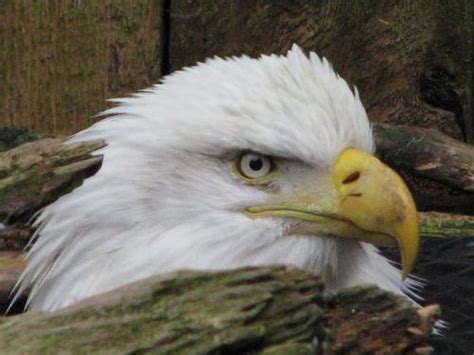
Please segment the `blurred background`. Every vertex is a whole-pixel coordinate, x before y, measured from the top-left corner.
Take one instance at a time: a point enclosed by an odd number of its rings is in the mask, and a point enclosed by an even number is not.
[[[458,140],[472,144],[474,139],[473,84],[473,59],[474,3],[470,0],[356,1],[172,0],[36,0],[0,0],[0,146],[40,136],[67,136],[92,124],[94,115],[110,106],[107,99],[132,93],[158,82],[162,76],[213,56],[283,54],[295,43],[328,58],[340,75],[357,87],[370,119],[376,122],[432,128]],[[444,319],[451,324],[444,337],[434,340],[439,354],[472,354],[474,350],[474,243],[472,239],[433,241],[424,244],[416,274],[427,279],[428,285],[423,294],[427,301],[442,304]],[[419,209],[474,214],[474,195],[402,172],[414,191]],[[383,251],[395,260],[399,257],[392,249]]]
[[[250,56],[286,52],[293,43],[327,57],[341,75],[357,87],[372,121],[414,125],[435,128],[455,138],[473,140],[472,73],[472,4],[471,0],[441,1],[304,1],[118,0],[37,0],[5,0],[0,2],[0,125],[24,126],[42,134],[70,134],[91,124],[91,116],[107,107],[105,99],[128,94],[158,82],[161,76],[215,55],[226,56],[246,54]]]

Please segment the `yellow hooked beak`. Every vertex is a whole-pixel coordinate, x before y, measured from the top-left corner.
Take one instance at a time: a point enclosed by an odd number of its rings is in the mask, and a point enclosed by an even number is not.
[[[383,245],[398,245],[401,251],[402,263],[402,277],[405,278],[413,268],[419,247],[420,239],[418,216],[414,201],[406,185],[397,173],[373,156],[355,149],[346,149],[339,156],[333,168],[331,178],[319,179],[317,188],[311,188],[295,197],[273,204],[250,207],[246,209],[246,214],[253,218],[268,217],[290,218],[299,221],[291,227],[291,233],[309,235],[343,237]]]

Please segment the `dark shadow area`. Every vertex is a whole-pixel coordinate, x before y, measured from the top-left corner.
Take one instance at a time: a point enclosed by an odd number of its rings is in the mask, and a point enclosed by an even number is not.
[[[456,239],[457,238],[423,240],[415,269],[413,274],[425,280],[426,285],[420,295],[424,298],[423,305],[436,303],[441,305],[442,315],[442,320],[448,323],[448,328],[442,332],[442,336],[435,336],[430,340],[435,349],[435,354],[448,355],[472,354],[474,350],[474,238]],[[399,261],[399,253],[397,248],[383,248],[383,254],[392,260]]]

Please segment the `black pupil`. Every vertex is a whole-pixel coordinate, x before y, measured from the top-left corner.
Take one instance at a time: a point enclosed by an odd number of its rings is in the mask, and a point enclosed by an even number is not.
[[[254,171],[258,171],[262,169],[263,165],[263,163],[262,159],[258,158],[254,158],[250,160],[249,164],[250,168]]]

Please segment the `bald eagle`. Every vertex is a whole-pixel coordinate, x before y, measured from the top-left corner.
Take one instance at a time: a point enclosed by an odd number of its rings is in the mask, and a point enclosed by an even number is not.
[[[75,190],[44,209],[36,221],[35,242],[27,258],[27,266],[17,286],[18,295],[31,287],[27,307],[33,310],[54,311],[83,299],[156,274],[182,269],[225,269],[257,265],[282,264],[302,268],[321,276],[329,292],[369,282],[399,294],[411,294],[412,279],[406,278],[413,266],[419,248],[419,230],[417,212],[409,190],[397,174],[373,156],[374,144],[370,124],[356,89],[352,91],[346,82],[336,74],[326,59],[320,59],[314,52],[307,56],[296,44],[285,56],[215,58],[165,77],[162,83],[127,98],[115,99],[117,106],[104,112],[106,118],[71,138],[70,142],[104,140],[108,145],[95,153],[103,156],[102,168]],[[384,258],[374,245],[399,245],[402,259],[401,271]]]

